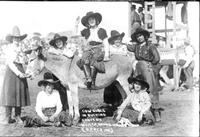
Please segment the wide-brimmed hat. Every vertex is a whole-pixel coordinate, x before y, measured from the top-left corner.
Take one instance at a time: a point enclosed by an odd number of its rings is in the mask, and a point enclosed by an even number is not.
[[[101,14],[97,12],[95,13],[91,11],[90,12],[86,12],[88,13],[83,17],[82,16],[81,22],[84,26],[88,27],[89,23],[88,25],[88,20],[90,17],[94,17],[96,19],[97,23],[98,26],[102,20],[102,15]]]
[[[27,34],[22,35],[21,36],[20,31],[18,26],[14,26],[12,30],[12,34],[7,35],[6,40],[11,41],[12,43],[14,37],[15,38],[19,38],[20,40],[21,41],[27,37]]]
[[[53,74],[49,72],[46,72],[43,77],[43,80],[42,80],[38,82],[38,86],[45,85],[49,83],[54,85],[55,84],[60,80],[54,80]]]
[[[139,76],[133,77],[132,76],[128,78],[128,83],[131,84],[137,82],[141,83],[143,86],[147,88],[148,91],[149,87],[149,84],[147,83],[142,75],[137,75]]]
[[[123,31],[121,34],[117,31],[116,30],[112,30],[111,32],[111,36],[108,40],[109,43],[113,45],[114,44],[114,40],[115,40],[119,37],[122,39],[124,37],[125,33]]]
[[[66,36],[61,36],[57,33],[53,36],[55,37],[51,40],[50,40],[49,44],[52,46],[56,46],[55,45],[56,40],[62,40],[64,44],[68,39]]]
[[[137,38],[138,34],[140,34],[144,36],[146,40],[147,39],[150,37],[150,33],[146,30],[140,27],[138,28],[137,28],[135,32],[131,35],[131,42],[138,42]]]
[[[41,34],[38,32],[34,32],[32,38],[34,40],[42,41],[41,40]]]

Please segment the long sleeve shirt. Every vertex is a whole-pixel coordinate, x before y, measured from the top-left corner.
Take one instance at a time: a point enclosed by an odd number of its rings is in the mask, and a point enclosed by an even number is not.
[[[123,111],[127,105],[131,104],[131,106],[132,106],[134,110],[144,113],[150,109],[151,105],[151,100],[148,93],[147,92],[142,90],[143,91],[137,92],[139,93],[134,92],[128,95],[126,99],[124,101],[119,108],[119,110]]]
[[[46,108],[51,108],[56,107],[56,112],[53,114],[56,116],[61,112],[62,108],[62,104],[60,98],[60,96],[57,90],[52,90],[54,91],[50,94],[45,93],[45,91],[40,91],[37,96],[35,109],[37,113],[40,117],[44,117],[44,115],[42,111],[43,110]]]
[[[9,44],[7,48],[5,50],[6,59],[6,63],[11,70],[18,76],[19,75],[23,73],[19,70],[18,69],[14,63],[14,62],[22,64],[24,63],[24,56],[22,52],[20,47],[17,47],[17,46],[13,44]]]
[[[155,64],[159,63],[160,59],[160,55],[159,55],[158,51],[154,45],[147,43],[149,44],[146,44],[142,46],[138,44],[134,45],[131,45],[127,46],[128,51],[133,52],[135,52],[135,56],[137,60],[144,60],[150,62],[154,65],[157,65]]]

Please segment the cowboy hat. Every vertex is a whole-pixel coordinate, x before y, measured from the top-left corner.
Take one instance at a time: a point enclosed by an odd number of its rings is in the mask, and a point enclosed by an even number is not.
[[[141,83],[143,86],[147,88],[148,91],[149,87],[149,84],[145,81],[143,76],[141,75],[139,75],[135,77],[129,77],[128,79],[128,83],[131,84],[137,82]]]
[[[41,34],[38,32],[34,32],[32,38],[34,40],[42,41],[41,40]]]
[[[68,39],[66,36],[61,36],[57,33],[53,36],[55,37],[51,40],[50,40],[49,44],[52,46],[56,46],[55,45],[56,40],[62,40],[64,44]]]
[[[88,20],[90,17],[94,17],[96,19],[97,23],[98,26],[102,20],[102,18],[101,14],[97,12],[95,13],[91,11],[90,12],[86,12],[88,13],[83,17],[82,16],[81,22],[84,26],[88,27],[89,23],[88,25]]]
[[[11,34],[7,34],[5,39],[7,40],[5,41],[9,41],[7,42],[12,43]]]
[[[119,37],[122,39],[124,37],[125,33],[123,31],[121,34],[117,31],[116,30],[112,30],[111,32],[111,36],[108,40],[108,41],[112,46],[114,44],[114,40],[115,40]]]
[[[38,82],[38,86],[45,85],[49,83],[54,85],[55,84],[60,80],[54,80],[53,75],[53,74],[49,72],[45,72],[47,73],[44,73],[43,80],[42,80]]]
[[[40,36],[42,35],[38,32],[34,32],[33,35],[41,37]]]
[[[140,26],[139,28],[137,28],[135,32],[131,35],[131,40],[132,38],[131,42],[138,42],[137,38],[138,34],[139,34],[143,35],[147,40],[150,36],[150,33],[146,30],[141,28]]]
[[[12,34],[8,35],[7,34],[6,40],[13,41],[13,38],[19,38],[20,40],[21,41],[27,37],[27,34],[21,35],[20,36],[20,31],[18,27],[19,26],[14,26],[12,30]]]

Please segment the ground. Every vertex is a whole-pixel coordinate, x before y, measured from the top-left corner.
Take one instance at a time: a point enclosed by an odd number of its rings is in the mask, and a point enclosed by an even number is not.
[[[77,126],[69,127],[52,127],[30,128],[24,128],[23,126],[14,124],[6,125],[0,125],[0,136],[73,136],[107,136],[105,135],[114,136],[198,136],[199,134],[199,90],[197,86],[193,91],[172,92],[166,91],[162,92],[160,96],[160,100],[161,106],[165,109],[162,113],[162,122],[157,123],[153,126],[139,127],[113,127],[105,126],[100,128],[105,132],[101,132],[100,129],[93,131],[89,131],[85,132],[82,127]],[[90,92],[85,90],[80,90],[79,93],[80,103],[80,107],[92,107],[94,108],[101,105],[103,102],[103,90],[94,91]],[[29,81],[30,94],[31,100],[32,105],[24,108],[22,112],[22,116],[29,115],[33,113],[34,109],[36,96],[39,90],[40,90],[37,85],[38,80],[44,76],[40,75],[35,80]],[[104,123],[114,123],[111,116],[103,119]],[[0,82],[2,84],[2,79],[1,77]]]

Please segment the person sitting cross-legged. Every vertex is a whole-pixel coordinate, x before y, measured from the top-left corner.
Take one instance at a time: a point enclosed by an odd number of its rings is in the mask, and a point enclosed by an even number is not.
[[[67,125],[66,121],[67,121],[66,115],[67,116],[65,111],[62,111],[62,104],[60,98],[60,96],[57,90],[54,90],[54,86],[58,81],[59,80],[55,81],[54,82],[52,73],[46,72],[44,75],[44,79],[38,82],[38,86],[41,87],[42,87],[43,90],[39,92],[37,96],[35,109],[36,113],[36,116],[32,117],[27,116],[24,125],[25,127],[40,126],[45,126],[49,125],[60,126]]]
[[[129,77],[128,80],[131,93],[130,93],[124,101],[118,108],[116,119],[118,122],[121,118],[122,117],[127,118],[131,123],[143,125],[145,124],[148,125],[152,125],[155,123],[155,119],[151,111],[150,112],[151,104],[151,100],[149,95],[147,91],[148,91],[149,85],[144,79],[142,75],[139,75],[134,78],[135,77]],[[131,106],[128,106],[128,104],[131,104]]]

